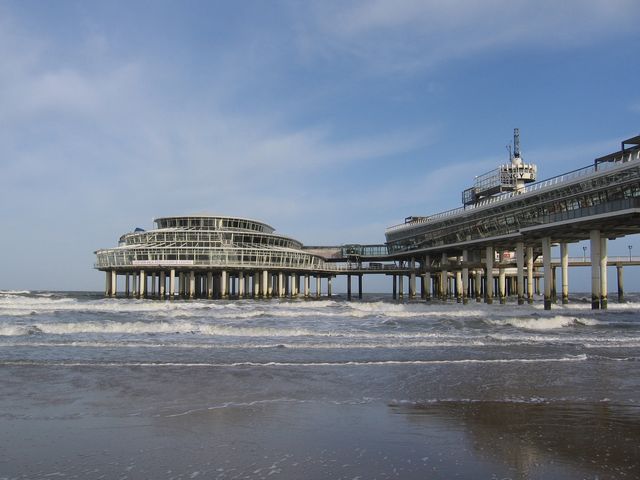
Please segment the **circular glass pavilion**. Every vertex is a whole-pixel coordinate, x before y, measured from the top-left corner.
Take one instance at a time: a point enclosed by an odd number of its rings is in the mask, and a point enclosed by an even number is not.
[[[125,276],[125,293],[140,296],[147,294],[163,297],[178,294],[190,297],[224,298],[230,295],[247,296],[297,295],[300,276],[305,278],[304,293],[308,294],[309,274],[315,275],[318,281],[322,276],[330,278],[335,267],[318,256],[304,250],[300,241],[274,233],[274,228],[265,223],[245,218],[207,215],[161,217],[154,220],[157,228],[147,231],[140,229],[120,236],[118,247],[97,250],[95,268],[106,272],[106,294],[115,296],[118,275]]]

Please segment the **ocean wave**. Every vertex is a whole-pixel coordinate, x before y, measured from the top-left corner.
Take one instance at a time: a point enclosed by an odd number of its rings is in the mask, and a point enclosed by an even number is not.
[[[603,325],[610,323],[588,318],[584,318],[560,315],[549,317],[533,317],[525,318],[521,317],[497,319],[488,319],[484,321],[488,324],[499,326],[510,326],[530,330],[552,330],[570,327],[589,326]]]

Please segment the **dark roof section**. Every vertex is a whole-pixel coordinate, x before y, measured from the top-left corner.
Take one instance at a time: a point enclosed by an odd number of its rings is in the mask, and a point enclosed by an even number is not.
[[[621,142],[621,150],[595,159],[595,164],[606,162],[610,162],[614,161],[619,160],[621,156],[630,150],[635,150],[640,148],[640,135],[628,139]],[[631,148],[628,147],[631,146]]]

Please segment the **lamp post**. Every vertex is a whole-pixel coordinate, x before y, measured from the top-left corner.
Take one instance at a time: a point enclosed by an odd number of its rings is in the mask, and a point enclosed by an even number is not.
[[[583,246],[582,249],[583,247],[583,262],[586,262],[586,256],[587,246]]]
[[[631,253],[632,249],[632,245],[628,245],[629,253],[629,259],[630,263],[632,259],[632,255]]]

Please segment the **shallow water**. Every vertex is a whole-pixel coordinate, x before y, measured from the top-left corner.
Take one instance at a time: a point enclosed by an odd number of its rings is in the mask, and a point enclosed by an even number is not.
[[[0,476],[42,478],[51,475],[85,478],[124,476],[136,478],[265,478],[276,473],[278,478],[640,478],[640,395],[640,297],[629,297],[630,303],[611,305],[608,311],[592,311],[586,298],[576,295],[571,304],[544,311],[539,303],[532,306],[409,302],[397,303],[382,295],[348,303],[345,299],[299,300],[162,301],[103,298],[95,293],[0,292],[0,379],[2,383],[0,450]]]

